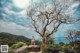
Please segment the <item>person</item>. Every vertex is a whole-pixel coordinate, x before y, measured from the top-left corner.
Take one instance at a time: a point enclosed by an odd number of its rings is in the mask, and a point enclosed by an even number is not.
[[[35,45],[35,41],[34,36],[32,36],[31,45]]]

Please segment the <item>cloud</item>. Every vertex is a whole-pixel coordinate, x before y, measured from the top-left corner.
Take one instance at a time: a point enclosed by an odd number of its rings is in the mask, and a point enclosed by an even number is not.
[[[71,15],[77,10],[73,8],[76,8],[79,4],[80,3],[76,3],[72,4],[66,11],[65,14],[70,15]]]
[[[13,0],[14,5],[18,7],[19,8],[23,8],[23,9],[27,7],[29,4],[30,0]]]
[[[17,24],[26,26],[27,24],[28,23],[29,23],[26,18],[26,9],[23,9],[23,10],[16,7],[15,7],[13,3],[9,3],[9,1],[7,5],[5,2],[6,6],[5,7],[3,3],[3,7],[0,7],[1,18],[0,19],[6,21],[11,22],[15,22]]]
[[[25,8],[24,10],[21,11],[16,14],[20,16],[19,17],[27,18],[27,14],[26,16],[27,13]]]
[[[7,7],[3,8],[3,9],[6,13],[6,14],[10,15],[13,14],[17,13],[11,10]]]
[[[36,35],[39,35],[35,32],[29,27],[25,27],[17,24],[13,22],[7,22],[0,20],[0,32],[7,32],[13,34],[22,35],[26,37],[31,38],[32,36],[36,36],[34,37],[37,39],[39,38],[36,38],[36,37],[40,37]]]
[[[77,22],[77,24],[61,24],[58,29],[58,31],[54,33],[55,37],[65,37],[66,35],[66,31],[71,29],[80,30],[80,26]]]
[[[6,17],[8,16],[4,13],[1,13],[1,15]]]
[[[26,36],[27,35],[26,32],[27,32],[31,29],[30,28],[19,25],[15,24],[17,23],[12,22],[8,22],[2,21],[0,19],[0,32],[6,32],[14,34],[22,35]]]

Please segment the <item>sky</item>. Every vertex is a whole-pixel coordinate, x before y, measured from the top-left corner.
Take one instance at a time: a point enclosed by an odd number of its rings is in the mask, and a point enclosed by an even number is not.
[[[27,10],[29,5],[31,4],[31,0],[0,0],[0,32],[5,32],[13,34],[22,35],[26,37],[31,38],[33,36],[36,38],[34,39],[39,39],[42,37],[38,36],[38,34],[31,29],[29,25],[30,25],[30,22],[27,18],[26,14],[26,10]],[[78,0],[66,0],[69,2],[73,2],[69,7],[68,9],[67,7],[66,14],[67,14],[77,19],[79,18],[80,20],[80,1]],[[59,27],[57,32],[55,34],[54,32],[55,37],[65,37],[66,35],[66,31],[69,29],[73,29],[80,30],[80,23],[75,23],[77,24],[71,24],[65,25],[67,24],[61,24],[60,27]],[[40,3],[41,0],[32,0],[35,2]],[[61,41],[63,40],[58,38],[54,40]],[[46,0],[49,2],[50,2],[50,0]]]

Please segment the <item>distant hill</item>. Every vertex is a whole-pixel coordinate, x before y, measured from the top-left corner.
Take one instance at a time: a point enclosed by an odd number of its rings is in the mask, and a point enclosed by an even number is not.
[[[28,38],[23,36],[17,35],[12,34],[4,32],[1,32],[0,35],[0,45],[9,45],[10,46],[20,41],[20,42],[24,42],[28,44],[29,45],[31,41],[32,40]],[[42,43],[40,41],[36,40],[36,44],[40,45]]]
[[[28,44],[30,44],[30,39],[26,37],[17,35],[12,34],[3,32],[1,33],[0,34],[0,45],[1,45],[5,44],[3,45],[7,44],[11,46],[11,45],[16,43],[20,41],[24,42]]]

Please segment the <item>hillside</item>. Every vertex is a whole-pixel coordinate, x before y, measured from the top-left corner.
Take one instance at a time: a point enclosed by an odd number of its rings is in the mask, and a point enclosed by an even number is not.
[[[17,35],[12,34],[3,32],[1,33],[0,34],[0,45],[7,44],[10,46],[13,44],[15,44],[15,43],[20,41],[24,42],[28,44],[30,44],[30,39],[26,37]]]

